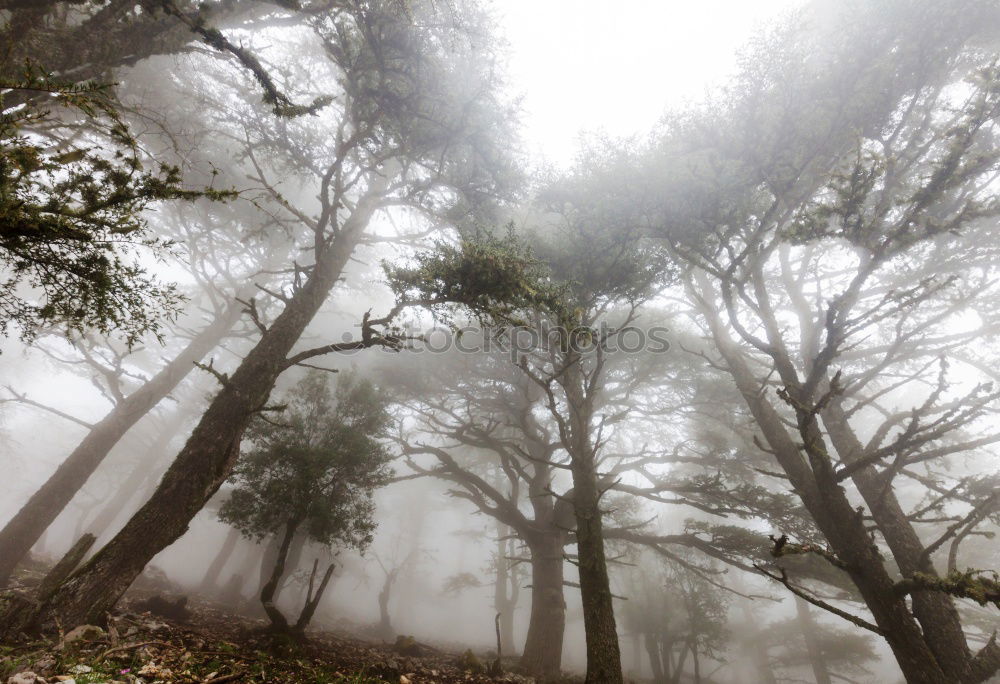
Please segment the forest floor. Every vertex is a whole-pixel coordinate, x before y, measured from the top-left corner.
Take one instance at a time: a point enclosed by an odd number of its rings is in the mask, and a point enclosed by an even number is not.
[[[0,644],[0,683],[15,684],[149,684],[173,682],[209,684],[264,682],[296,684],[423,684],[530,683],[535,680],[511,672],[491,675],[486,672],[495,654],[454,653],[401,637],[396,644],[375,643],[344,634],[311,629],[305,641],[276,636],[266,630],[264,621],[236,615],[219,605],[192,597],[176,616],[157,592],[146,589],[132,589],[104,627],[91,626]],[[33,578],[22,573],[20,587],[30,587]]]

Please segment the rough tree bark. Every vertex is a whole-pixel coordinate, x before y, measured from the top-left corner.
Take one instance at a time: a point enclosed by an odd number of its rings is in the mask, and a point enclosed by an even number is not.
[[[856,471],[851,479],[864,499],[903,576],[908,577],[918,572],[937,577],[938,573],[929,555],[924,554],[925,547],[900,504],[893,488],[884,485],[876,469],[871,466]],[[965,676],[972,654],[966,641],[959,614],[952,598],[942,592],[917,592],[911,597],[913,613],[927,637],[929,646],[945,672],[956,679]],[[821,414],[832,444],[846,464],[854,463],[863,453],[863,446],[848,422],[841,405],[842,397],[835,397]]]
[[[564,389],[569,407],[568,430],[564,444],[569,453],[573,486],[573,504],[576,521],[576,537],[581,595],[586,636],[587,666],[587,684],[623,684],[620,650],[603,537],[603,513],[599,504],[603,493],[600,488],[596,460],[596,449],[591,443],[593,403],[586,391],[580,368],[581,360],[571,352],[564,361],[564,371],[560,383]]]
[[[170,443],[177,434],[184,422],[191,415],[183,410],[176,410],[168,419],[151,445],[142,451],[148,455],[135,462],[129,474],[118,488],[118,493],[110,499],[89,524],[90,531],[100,538],[122,514],[133,500],[145,501],[153,492],[156,482],[156,473],[160,470],[159,466],[166,466],[161,461],[169,455],[167,451]]]
[[[565,627],[564,570],[564,536],[557,532],[528,542],[531,553],[531,597],[530,620],[520,664],[528,672],[545,681],[559,676]]]
[[[825,657],[817,633],[816,626],[807,603],[801,598],[796,596],[795,601],[798,623],[802,631],[809,659],[814,675],[817,684],[832,684]]]

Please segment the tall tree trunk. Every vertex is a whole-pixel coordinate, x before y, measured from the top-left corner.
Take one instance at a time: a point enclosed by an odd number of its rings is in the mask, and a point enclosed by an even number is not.
[[[299,569],[308,537],[307,533],[299,533],[293,539],[288,553],[288,557],[286,562],[287,570],[285,579],[279,587],[279,592],[285,589],[291,580],[294,572]]]
[[[378,597],[379,615],[378,635],[382,640],[387,642],[392,641],[395,637],[395,632],[391,623],[391,615],[388,608],[391,597],[392,588],[396,580],[398,569],[395,568],[387,573]]]
[[[144,416],[176,387],[205,355],[215,347],[239,319],[242,306],[234,302],[224,314],[219,316],[196,336],[181,353],[142,386],[121,401],[102,419],[92,427],[81,442],[0,532],[0,588],[6,586],[13,570],[49,526],[71,501],[121,438]]]
[[[272,534],[263,545],[261,550],[257,567],[257,575],[258,581],[254,589],[254,594],[259,595],[269,578],[279,551],[282,539],[281,535],[277,534]]]
[[[515,571],[512,565],[508,565],[509,589],[506,614],[501,618],[501,633],[505,646],[505,652],[512,656],[517,654],[515,643],[515,612],[519,603],[520,594],[519,573]],[[508,558],[513,558],[516,551],[514,539],[510,539],[507,544]]]
[[[623,684],[620,650],[603,537],[603,514],[600,507],[601,492],[598,480],[596,447],[592,443],[593,396],[588,396],[587,383],[581,371],[581,359],[571,350],[563,361],[564,367],[563,377],[559,381],[566,394],[568,407],[569,444],[564,444],[570,456],[581,596],[586,637],[587,667],[586,683],[591,684]],[[597,368],[592,373],[601,373]]]
[[[674,640],[667,634],[661,634],[660,641],[661,660],[664,676],[664,682],[672,681],[674,666],[673,650]]]
[[[817,684],[832,684],[825,657],[818,636],[816,626],[807,603],[796,595],[795,600],[798,624],[802,632],[810,662],[814,675]]]
[[[693,641],[690,646],[692,655],[693,673],[695,684],[701,684],[700,660],[696,641]]]
[[[528,544],[531,554],[531,597],[530,620],[520,664],[529,673],[544,681],[558,677],[560,672],[565,626],[564,571],[564,541],[562,532],[554,532]]]
[[[660,657],[660,644],[656,634],[648,631],[644,636],[644,642],[646,651],[649,659],[652,676],[654,684],[665,684],[663,666]]]
[[[682,676],[683,676],[683,670],[686,659],[689,652],[688,644],[685,641],[677,658],[676,664],[671,663],[672,673],[670,680],[670,684],[679,684]],[[668,656],[665,660],[672,660],[669,655],[672,651],[672,644],[671,647],[668,651]]]
[[[193,518],[229,476],[238,457],[242,435],[250,419],[264,407],[276,380],[287,367],[289,354],[334,287],[378,206],[379,199],[389,182],[383,175],[359,202],[330,245],[316,256],[317,262],[307,281],[289,298],[282,311],[224,384],[207,409],[185,445],[163,477],[155,493],[112,540],[95,555],[52,599],[49,612],[60,617],[66,626],[96,621],[109,611],[153,557],[184,534]]]
[[[588,684],[619,684],[623,683],[619,645],[603,539],[603,525],[597,476],[593,459],[573,459],[574,506],[576,515],[576,536],[578,551],[578,563],[587,649],[587,673],[586,680]]]
[[[228,532],[226,538],[209,567],[200,585],[199,590],[202,593],[209,593],[214,592],[217,588],[218,579],[222,571],[232,556],[240,536],[240,532],[235,528],[231,527]]]
[[[505,652],[513,652],[514,637],[513,633],[514,619],[514,611],[516,603],[513,584],[516,580],[511,570],[510,527],[499,523],[497,527],[498,536],[496,552],[497,560],[494,590],[494,609],[500,616],[500,639]]]

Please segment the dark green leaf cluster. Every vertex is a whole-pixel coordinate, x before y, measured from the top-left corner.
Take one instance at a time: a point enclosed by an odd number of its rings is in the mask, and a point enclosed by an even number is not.
[[[158,283],[139,262],[140,250],[157,256],[171,245],[150,235],[143,211],[160,200],[226,199],[234,193],[209,189],[191,190],[182,188],[179,168],[161,163],[155,171],[144,170],[138,146],[107,93],[107,87],[91,83],[67,84],[56,82],[50,76],[29,67],[19,81],[0,80],[0,269],[0,335],[12,325],[29,341],[41,327],[60,323],[77,332],[87,329],[121,333],[130,344],[148,332],[158,333],[162,316],[175,313],[181,299],[174,287]],[[32,101],[20,107],[4,109],[3,93],[38,90],[49,94],[50,108],[42,109]],[[64,142],[80,120],[68,122],[52,114],[55,107],[84,118],[82,125],[92,136],[76,136],[76,142]]]
[[[386,484],[392,473],[387,465],[391,457],[383,441],[389,421],[386,396],[369,382],[360,380],[352,374],[342,375],[332,391],[326,375],[317,371],[306,376],[287,396],[288,404],[278,420],[258,418],[248,428],[246,448],[230,480],[236,487],[220,512],[220,518],[250,537],[261,538],[284,529],[286,525],[301,526],[309,538],[321,544],[363,549],[370,543],[375,528],[373,490]]]
[[[450,320],[449,312],[454,305],[465,307],[484,324],[504,326],[525,324],[525,316],[537,311],[551,312],[560,320],[569,315],[564,303],[564,288],[554,283],[544,265],[535,258],[529,246],[517,237],[512,228],[501,238],[488,231],[482,231],[457,243],[439,243],[435,249],[417,254],[413,266],[384,265],[390,286],[400,302],[424,305],[442,320]]]

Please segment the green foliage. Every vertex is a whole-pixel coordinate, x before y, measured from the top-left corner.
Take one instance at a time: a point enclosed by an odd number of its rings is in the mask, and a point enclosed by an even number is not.
[[[921,591],[937,591],[946,593],[956,597],[970,599],[983,606],[991,604],[1000,609],[1000,574],[995,571],[971,569],[964,571],[953,570],[945,578],[918,572],[896,584],[896,590],[900,595]]]
[[[359,380],[352,373],[341,376],[334,393],[324,373],[315,371],[304,378],[288,395],[288,405],[280,418],[281,422],[260,418],[252,423],[246,435],[250,446],[241,457],[230,480],[237,486],[220,511],[220,518],[252,537],[260,538],[280,530],[292,520],[301,525],[311,539],[322,544],[364,549],[371,541],[374,530],[372,492],[387,482],[392,473],[387,466],[391,456],[381,439],[385,434],[389,419],[386,397],[369,382]]]
[[[158,333],[162,315],[176,313],[181,298],[173,286],[157,283],[136,260],[142,249],[156,257],[171,245],[150,235],[143,211],[153,203],[164,200],[206,198],[222,200],[234,194],[210,189],[190,190],[182,188],[179,168],[161,163],[155,171],[144,170],[138,145],[108,95],[106,86],[90,83],[64,84],[30,66],[19,80],[0,79],[0,265],[5,273],[0,281],[0,334],[6,334],[11,324],[20,330],[21,336],[28,341],[44,326],[60,323],[77,332],[87,329],[121,333],[130,344],[147,332]],[[3,92],[38,91],[50,94],[48,109],[32,102],[17,108],[4,108]],[[68,116],[61,118],[52,113],[57,106]],[[78,127],[90,135],[76,135]]]
[[[558,318],[568,315],[563,300],[564,289],[552,281],[545,266],[534,256],[529,246],[509,227],[505,236],[499,237],[488,231],[481,231],[468,238],[462,238],[457,244],[441,242],[432,250],[416,254],[413,266],[399,266],[383,263],[389,283],[399,302],[424,305],[440,320],[451,321],[451,312],[456,305],[464,307],[485,324],[504,326],[525,324],[526,316],[540,310],[554,313]]]

